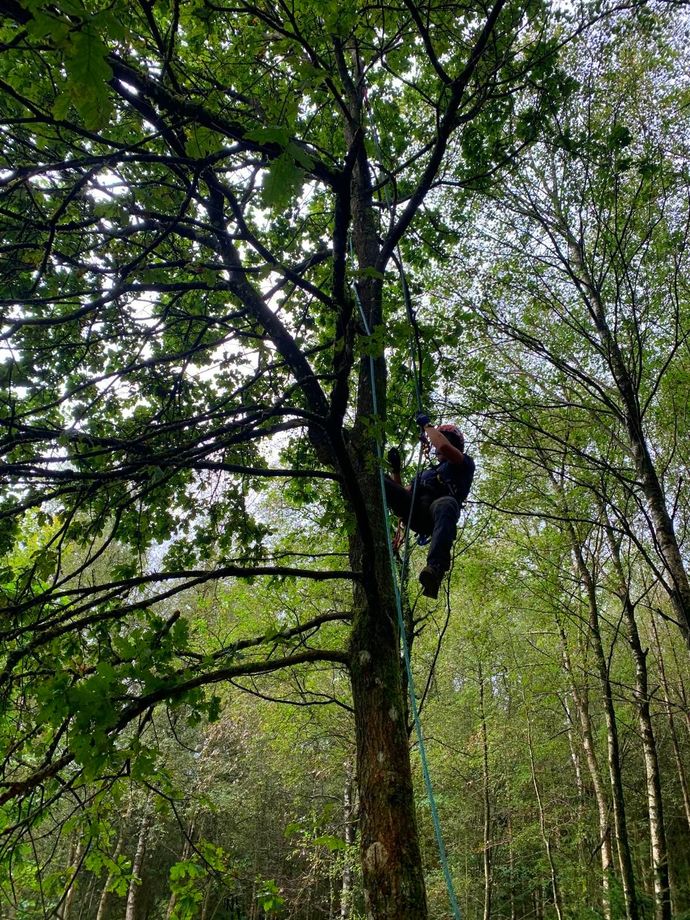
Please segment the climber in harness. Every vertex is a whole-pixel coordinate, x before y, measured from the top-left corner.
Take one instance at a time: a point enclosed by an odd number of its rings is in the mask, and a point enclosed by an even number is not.
[[[452,545],[457,533],[457,524],[461,507],[469,493],[475,470],[474,460],[464,452],[464,436],[457,426],[450,424],[433,427],[428,416],[420,412],[415,419],[421,430],[420,438],[434,449],[440,462],[418,475],[416,488],[403,486],[401,478],[401,456],[395,447],[387,453],[393,476],[385,478],[386,496],[391,509],[418,534],[430,536],[431,540],[426,565],[419,574],[423,595],[436,599],[444,574],[450,569]]]

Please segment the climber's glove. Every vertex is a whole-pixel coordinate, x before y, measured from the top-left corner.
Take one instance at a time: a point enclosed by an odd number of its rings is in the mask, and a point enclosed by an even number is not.
[[[394,447],[387,452],[387,460],[393,472],[399,474],[401,470],[402,461],[400,451]]]

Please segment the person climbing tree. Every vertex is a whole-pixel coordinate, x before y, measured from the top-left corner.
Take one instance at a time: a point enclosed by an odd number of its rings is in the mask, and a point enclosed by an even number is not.
[[[467,497],[474,477],[475,465],[472,457],[464,452],[464,436],[455,424],[446,424],[436,427],[432,426],[428,415],[421,413],[415,419],[421,430],[421,438],[434,449],[440,462],[417,476],[416,486],[404,487],[401,477],[401,456],[396,447],[387,452],[393,476],[385,478],[386,496],[392,510],[417,533],[432,537],[426,565],[418,575],[424,596],[436,599],[444,574],[450,569],[451,549],[457,533],[457,523],[462,505]]]

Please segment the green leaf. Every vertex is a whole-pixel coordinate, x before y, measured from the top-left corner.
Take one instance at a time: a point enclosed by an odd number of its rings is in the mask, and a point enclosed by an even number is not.
[[[314,844],[324,846],[331,852],[346,850],[348,846],[347,842],[341,838],[327,834],[314,838]]]
[[[305,152],[303,148],[292,142],[287,145],[286,153],[292,156],[294,159],[303,169],[308,170],[312,169],[314,165],[313,159]]]
[[[630,145],[632,139],[632,135],[629,129],[626,126],[619,124],[614,125],[609,134],[608,141],[608,146],[610,150],[622,149]]]
[[[253,128],[245,134],[246,139],[261,144],[277,144],[282,147],[286,147],[290,140],[290,134],[288,128],[283,125],[269,125],[265,126]]]
[[[265,206],[275,211],[284,210],[289,204],[300,188],[304,177],[302,172],[295,164],[293,156],[287,151],[272,161],[264,178],[262,189],[262,199]]]
[[[65,67],[67,74],[67,92],[88,130],[97,130],[107,123],[112,109],[108,84],[112,76],[112,70],[106,60],[108,49],[96,29],[92,20],[88,20],[82,28],[72,34],[65,56]]]
[[[192,130],[186,144],[186,151],[189,156],[193,158],[204,158],[218,148],[218,141],[215,132],[203,126],[195,126]]]

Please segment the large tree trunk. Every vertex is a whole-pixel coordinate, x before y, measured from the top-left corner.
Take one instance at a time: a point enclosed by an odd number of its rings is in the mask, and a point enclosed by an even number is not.
[[[394,584],[388,548],[388,521],[385,517],[377,461],[376,428],[386,416],[386,364],[382,343],[373,359],[364,356],[360,364],[355,423],[348,449],[332,434],[332,447],[341,460],[344,488],[357,517],[357,527],[350,541],[350,559],[353,570],[362,573],[354,588],[353,620],[350,649],[350,666],[355,722],[360,823],[359,828],[366,916],[372,920],[427,920],[426,894],[416,824],[400,658],[400,640]],[[373,204],[370,169],[364,144],[357,145],[356,133],[363,122],[362,78],[356,62],[357,85],[347,78],[343,59],[340,70],[346,81],[351,122],[346,129],[348,145],[358,150],[350,180],[349,207],[352,217],[352,239],[360,273],[376,269],[380,248]],[[379,277],[363,277],[355,294],[365,332],[377,335],[382,324],[382,283]]]
[[[388,590],[386,599],[376,607],[363,588],[356,590],[357,599],[351,645],[351,673],[357,748],[357,773],[360,808],[360,839],[366,916],[372,920],[424,920],[427,915],[425,889],[416,825],[407,733],[404,716],[403,692],[399,660],[399,638],[392,590]],[[377,566],[384,567],[381,580],[385,583],[385,568],[389,564],[382,550]]]
[[[357,752],[357,781],[359,796],[359,829],[366,917],[370,920],[425,920],[427,913],[425,887],[416,824],[400,657],[400,640],[393,580],[387,548],[386,522],[383,515],[378,478],[362,469],[360,480],[367,505],[370,509],[370,533],[352,535],[351,560],[354,570],[363,573],[354,590],[354,612],[350,650],[350,665]]]
[[[601,865],[602,869],[602,910],[606,920],[611,920],[611,881],[613,877],[613,858],[609,817],[609,809],[595,747],[587,693],[579,687],[574,675],[565,631],[559,622],[559,629],[564,667],[569,677],[574,702],[580,725],[583,749],[596,803],[599,824]]]
[[[655,914],[655,920],[671,920],[671,909],[667,849],[660,776],[656,742],[651,718],[646,659],[646,653],[642,648],[636,621],[634,608],[620,554],[618,543],[611,527],[606,520],[606,527],[617,583],[617,588],[621,601],[628,634],[628,639],[635,664],[635,687],[634,694],[644,758],[652,859]]]

